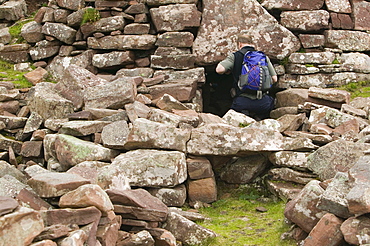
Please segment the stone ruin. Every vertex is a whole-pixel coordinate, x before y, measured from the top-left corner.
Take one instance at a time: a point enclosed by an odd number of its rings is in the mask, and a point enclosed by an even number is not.
[[[266,0],[261,3],[256,1],[208,0],[83,1],[55,0],[40,8],[32,20],[23,26],[21,34],[25,42],[15,45],[8,29],[12,23],[27,16],[26,1],[2,1],[0,12],[4,27],[0,31],[1,48],[0,58],[15,64],[15,69],[26,71],[25,77],[35,86],[29,89],[17,89],[11,81],[2,81],[0,89],[0,147],[2,151],[0,165],[0,242],[8,242],[12,245],[196,245],[215,238],[217,234],[194,223],[206,219],[196,212],[185,212],[178,208],[186,204],[196,208],[217,201],[217,181],[232,184],[249,184],[265,173],[267,187],[276,196],[287,201],[284,215],[292,224],[292,231],[283,235],[301,241],[301,245],[362,245],[370,243],[367,235],[370,205],[366,196],[369,186],[368,166],[369,136],[369,98],[350,99],[350,93],[333,88],[352,82],[369,81],[370,46],[369,1],[341,0],[290,1]],[[217,104],[231,102],[227,92],[231,77],[214,75],[214,66],[230,52],[236,49],[235,38],[240,33],[252,33],[256,46],[270,56],[279,74],[279,80],[275,87],[276,107],[268,120],[258,121]],[[81,24],[87,11],[99,10],[100,20]],[[56,83],[47,82],[51,77]]]

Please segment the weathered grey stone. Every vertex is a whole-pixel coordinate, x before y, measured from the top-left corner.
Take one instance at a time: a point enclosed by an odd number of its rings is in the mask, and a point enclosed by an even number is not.
[[[141,118],[148,118],[150,113],[152,109],[143,103],[138,101],[137,102],[137,97],[135,102],[126,104],[125,103],[124,107],[126,111],[128,117],[131,122],[134,122],[136,119]],[[141,95],[143,94],[139,94],[137,95]]]
[[[116,76],[117,77],[122,77],[120,76],[127,77],[134,77],[139,76],[145,78],[149,78],[153,76],[154,71],[152,68],[148,68],[144,67],[146,68],[136,68],[130,69],[124,68],[117,71]]]
[[[159,35],[156,44],[157,46],[170,47],[191,47],[193,44],[194,39],[194,35],[190,32],[166,32],[164,33]]]
[[[20,154],[22,145],[22,142],[20,141],[15,140],[5,137],[4,136],[0,134],[0,149],[5,151],[9,151],[9,148],[13,149],[16,154]]]
[[[277,93],[276,95],[277,101],[277,103],[276,108],[283,107],[298,106],[299,104],[303,104],[306,100],[308,97],[308,90],[306,89],[295,89],[291,88],[293,89],[288,89]]]
[[[29,52],[32,59],[33,60],[38,61],[36,60],[41,60],[55,55],[58,54],[60,46],[60,43],[57,41],[51,41],[43,40],[39,42],[35,44],[35,46],[31,48]]]
[[[181,102],[187,102],[194,98],[196,91],[197,85],[197,81],[192,79],[185,79],[181,80],[172,80],[171,82],[159,85],[156,85],[149,87],[149,92],[152,97],[152,100],[158,99],[164,95],[164,94],[168,94],[172,96],[176,99]]]
[[[33,132],[37,130],[41,126],[43,122],[43,118],[37,113],[36,112],[32,112],[28,118],[25,125],[23,129],[23,134],[28,134]]]
[[[84,6],[85,3],[84,0],[71,1],[65,0],[57,0],[57,3],[60,7],[76,11],[80,9]]]
[[[308,170],[307,165],[307,157],[311,154],[308,152],[304,152],[284,151],[278,151],[280,152],[275,152],[269,155],[269,160],[271,161],[273,165],[280,167],[286,167],[301,171],[306,171]]]
[[[125,104],[133,102],[137,94],[136,86],[134,82],[129,79],[125,78],[121,78],[111,82],[93,86],[86,88],[84,92],[84,96],[85,108],[104,108],[117,109],[122,108]]]
[[[76,189],[68,192],[60,197],[59,203],[59,207],[64,208],[81,208],[85,207],[94,206],[101,211],[103,215],[106,215],[109,211],[113,211],[113,205],[108,195],[100,186],[92,184],[87,184],[80,186]]]
[[[109,161],[117,155],[119,151],[112,150],[91,142],[82,140],[72,136],[62,134],[58,134],[55,141],[55,149],[58,160],[62,166],[66,169],[77,164],[87,160],[94,161]]]
[[[292,63],[293,64],[288,64],[286,70],[289,74],[302,74],[300,75],[307,74],[311,74],[320,72],[320,70],[318,67],[308,66],[302,64],[298,64]],[[297,53],[294,53],[291,55],[295,54]]]
[[[174,127],[178,127],[181,121],[181,116],[177,115],[173,113],[158,109],[154,108],[152,109],[151,109],[147,116],[147,118],[148,120],[160,123],[172,125]]]
[[[329,179],[334,177],[337,171],[346,172],[356,163],[360,157],[364,155],[363,151],[367,150],[369,147],[369,145],[364,143],[355,143],[339,139],[321,147],[309,156],[307,162],[308,168],[318,175],[321,180]]]
[[[187,145],[187,152],[196,155],[234,155],[244,153],[250,153],[256,151],[277,151],[282,150],[283,138],[279,132],[270,130],[264,130],[253,128],[239,128],[224,124],[213,124],[204,125],[192,130],[191,137]]]
[[[120,65],[126,65],[134,62],[133,58],[134,56],[133,52],[129,51],[112,51],[112,52],[101,54],[96,54],[93,56],[92,63],[95,66],[99,68],[107,68]]]
[[[308,122],[311,124],[323,123],[333,128],[335,128],[343,124],[348,121],[353,120],[357,120],[359,124],[360,130],[368,126],[368,122],[367,122],[362,119],[357,117],[357,118],[349,114],[347,114],[336,109],[327,107],[328,106],[324,106],[324,107],[316,109],[311,111],[311,114]]]
[[[354,29],[356,30],[360,30],[367,31],[370,29],[369,22],[369,16],[366,14],[369,9],[370,9],[370,5],[369,2],[365,1],[354,1],[352,7],[352,11],[354,23]]]
[[[85,90],[90,87],[94,87],[99,85],[103,85],[107,83],[107,81],[98,77],[86,69],[72,64],[65,71],[63,78],[59,80],[59,81],[55,86],[55,90],[59,92],[64,97],[72,101],[75,109],[79,109],[83,106],[84,102],[84,98]]]
[[[60,9],[55,9],[54,12],[54,21],[59,23],[63,23],[66,24],[67,22],[67,17],[70,15],[72,11],[70,10],[59,8]]]
[[[284,213],[285,217],[296,224],[301,228],[308,233],[312,230],[321,217],[327,212],[317,208],[316,205],[324,191],[324,189],[320,185],[320,181],[314,180],[309,182],[295,198],[287,203]]]
[[[38,195],[42,197],[56,197],[61,196],[68,192],[77,188],[82,185],[90,183],[88,180],[83,178],[78,175],[66,173],[47,172],[45,173],[41,173],[34,176],[27,182]]]
[[[9,28],[7,27],[3,28],[1,28],[0,31],[0,43],[4,44],[8,44],[11,41],[12,37],[10,33],[9,32]]]
[[[320,47],[324,46],[325,42],[325,38],[324,35],[312,34],[298,34],[299,38],[302,44],[303,48],[309,48]]]
[[[294,53],[289,56],[289,61],[293,63],[308,64],[332,64],[336,57],[335,53],[327,51],[325,52],[298,53]]]
[[[329,20],[330,16],[328,11],[322,10],[313,10],[311,11],[286,11],[281,13],[281,24],[287,28],[293,30],[298,30],[307,31],[318,30],[327,28],[329,24]]]
[[[351,1],[345,0],[327,0],[329,1],[325,1],[325,3],[329,11],[340,13],[350,13],[352,12],[352,8],[350,2]]]
[[[109,32],[119,30],[123,30],[125,26],[125,19],[122,17],[124,16],[114,16],[110,17],[102,18],[101,19],[93,23],[96,32]]]
[[[287,114],[280,117],[276,120],[278,121],[280,125],[279,130],[280,132],[291,131],[295,131],[299,129],[306,120],[306,114],[302,113],[300,114]]]
[[[343,235],[340,229],[342,222],[343,224],[343,219],[339,218],[333,214],[327,212],[318,222],[308,235],[306,239],[302,242],[302,246],[328,245],[340,245],[344,243]]]
[[[370,223],[370,219],[368,216],[364,215],[363,216],[355,217],[351,217],[343,222],[340,228],[340,229],[344,236],[345,241],[351,244],[356,245],[365,245],[370,243],[370,240],[368,236],[368,224]]]
[[[153,75],[153,77],[160,75],[164,75],[168,76],[168,81],[186,79],[193,79],[197,81],[199,83],[203,83],[206,81],[205,76],[205,69],[202,67],[198,67],[196,68],[185,70],[156,70]]]
[[[196,64],[213,64],[224,59],[228,53],[232,52],[237,50],[236,43],[236,38],[238,34],[248,33],[253,37],[253,43],[257,49],[265,51],[272,58],[281,59],[288,56],[300,48],[299,39],[283,26],[279,25],[275,18],[270,15],[257,1],[247,1],[237,2],[230,0],[225,0],[213,1],[203,1],[204,8],[202,16],[202,22],[193,45],[193,53],[197,56]],[[220,6],[228,6],[228,8],[220,9]],[[232,27],[229,23],[233,23]],[[207,42],[207,46],[203,45]],[[246,30],[251,30],[250,33]]]
[[[226,113],[222,118],[229,124],[236,127],[250,125],[250,124],[255,122],[255,119],[252,118],[246,115],[235,111],[231,109],[226,112]]]
[[[151,55],[151,67],[153,68],[164,69],[190,69],[194,67],[195,61],[195,55],[191,54],[191,53],[190,49],[186,48],[166,47],[158,47],[154,54],[155,55]]]
[[[347,194],[346,198],[348,202],[348,208],[349,212],[355,215],[359,215],[367,213],[369,210],[369,202],[367,198],[367,194],[369,190],[368,180],[369,174],[367,167],[369,163],[369,157],[370,156],[366,155],[359,158],[357,162],[350,168],[348,172],[349,180],[351,187],[350,191]]]
[[[126,142],[130,131],[126,120],[121,120],[110,123],[103,128],[101,137],[102,139],[103,146],[110,148],[117,149],[122,149]]]
[[[114,206],[114,212],[121,215],[123,218],[139,220],[143,220],[151,222],[161,222],[165,221],[168,213],[167,209],[167,207],[165,211],[161,209],[141,208],[142,207],[131,206],[121,205],[117,204],[115,205]]]
[[[73,106],[72,102],[58,95],[54,89],[56,85],[51,83],[46,82],[42,82],[37,84],[36,86],[32,87],[28,94],[28,105],[31,111],[31,112],[35,112],[40,115],[43,119],[56,118],[64,118],[69,114],[73,112]]]
[[[131,186],[152,187],[173,187],[185,181],[187,177],[186,161],[184,153],[177,151],[169,151],[145,149],[143,150],[134,150],[121,154],[114,159],[109,169],[114,176],[114,172],[119,173],[123,170],[125,175],[129,180]]]
[[[47,78],[49,74],[48,73],[45,69],[41,67],[37,67],[37,68],[23,75],[28,81],[32,83],[32,85],[36,85],[37,83],[44,82]]]
[[[346,197],[351,188],[348,177],[348,174],[343,172],[337,172],[333,179],[328,186],[320,198],[319,202],[317,204],[318,208],[329,212],[334,214],[342,218],[349,218],[351,215],[348,209],[348,202]]]
[[[132,35],[136,35],[149,34],[150,30],[150,24],[142,23],[133,23],[126,25],[124,28],[124,34]]]
[[[14,199],[10,197],[2,196],[0,198],[0,202],[2,206],[0,209],[0,216],[2,216],[9,213],[13,212],[19,205],[17,201],[17,200]]]
[[[8,175],[12,176],[21,182],[25,183],[26,181],[26,176],[14,166],[12,165],[11,165],[5,161],[1,160],[0,163],[0,177],[4,177],[2,176]]]
[[[245,157],[235,158],[230,161],[224,166],[220,172],[220,176],[221,180],[225,181],[228,183],[240,184],[244,184],[252,182],[255,178],[265,171],[267,167],[268,163],[267,157],[260,155],[253,155]]]
[[[324,1],[322,0],[316,0],[311,2],[307,2],[299,0],[289,1],[291,0],[277,0],[279,1],[272,0],[262,1],[262,6],[269,10],[272,9],[294,10],[316,10],[321,9],[322,5],[323,7]]]
[[[211,203],[216,201],[217,199],[217,190],[216,181],[214,177],[209,177],[211,178],[207,178],[194,180],[189,179],[187,182],[187,187],[188,197],[190,204],[196,204],[197,202],[204,203]]]
[[[21,190],[25,189],[32,190],[31,187],[20,181],[15,177],[11,175],[7,174],[6,174],[0,178],[0,196],[4,196],[11,197],[15,198],[21,191]]]
[[[26,16],[27,12],[27,8],[26,1],[22,0],[18,1],[14,0],[9,0],[11,1],[6,1],[6,2],[0,5],[0,19],[5,19],[9,21],[17,21],[22,18]]]
[[[176,128],[167,124],[155,122],[141,118],[139,118],[133,122],[133,126],[129,134],[125,145],[125,149],[147,148],[170,149],[177,150],[185,152],[186,148],[186,143],[190,137],[190,131]]]
[[[281,168],[276,168],[270,169],[268,173],[272,181],[273,180],[291,182],[292,182],[305,185],[316,178],[316,175],[304,172],[296,171],[289,168],[283,168],[285,167]]]
[[[31,245],[32,241],[44,228],[44,224],[39,212],[25,207],[20,207],[19,209],[12,213],[0,217],[0,242],[10,245]]]
[[[154,45],[157,39],[155,35],[145,34],[147,35],[125,35],[109,36],[105,36],[101,38],[89,37],[87,40],[88,47],[93,49],[125,50],[135,49],[142,50],[147,50],[151,49],[155,47]]]
[[[75,136],[86,136],[94,133],[101,132],[104,127],[105,126],[109,124],[110,124],[110,122],[104,121],[71,121],[64,123],[59,130],[58,133],[63,134],[65,134]]]
[[[53,23],[49,22],[44,24],[42,28],[42,32],[43,34],[52,36],[61,41],[67,44],[72,44],[75,40],[76,35],[77,31],[74,29],[62,23]]]
[[[187,193],[185,185],[182,184],[172,188],[148,188],[148,192],[155,197],[162,201],[166,206],[170,207],[174,206],[175,207],[181,207],[185,204],[187,197]]]
[[[186,28],[195,27],[200,27],[201,13],[197,9],[195,4],[173,4],[175,5],[162,6],[155,8],[151,8],[150,11],[151,17],[158,32],[167,31],[180,31]]]
[[[357,52],[355,53],[343,53],[340,57],[341,62],[346,69],[349,69],[346,71],[351,71],[363,73],[369,73],[370,71],[370,67],[369,69],[370,63],[370,58],[368,55]]]
[[[174,110],[188,110],[188,109],[184,104],[180,102],[170,95],[166,94],[165,94],[156,102],[156,106],[162,110],[164,110],[170,112]]]
[[[25,117],[18,117],[4,116],[0,116],[0,121],[4,122],[6,126],[5,129],[15,129],[24,127],[27,121],[27,118]]]
[[[130,236],[126,237],[123,241],[124,244],[128,244],[135,243],[143,245],[154,246],[156,242],[149,232],[147,230],[143,230],[134,234],[130,234]],[[120,243],[119,241],[118,243]]]
[[[197,4],[198,0],[144,0],[146,1],[144,2],[150,6],[169,5],[167,4],[193,4],[191,3]]]
[[[163,225],[163,228],[171,232],[175,237],[177,239],[184,243],[184,245],[194,245],[203,243],[211,239],[216,237],[216,233],[208,229],[196,224],[195,223],[176,213],[170,212],[166,221]]]
[[[350,100],[350,93],[346,91],[334,89],[325,89],[312,87],[308,89],[308,94],[310,97],[322,99],[335,102],[346,103],[348,104]]]
[[[348,30],[327,30],[324,32],[325,36],[327,45],[332,45],[330,46],[336,47],[344,51],[365,51],[370,49],[370,34],[364,32]]]
[[[200,179],[205,178],[214,177],[214,175],[210,161],[207,158],[203,157],[199,157],[191,156],[187,158],[187,164],[188,174],[190,179]]]
[[[295,198],[300,192],[303,188],[303,185],[291,182],[277,181],[267,180],[266,185],[269,191],[277,197],[285,201],[291,200]]]
[[[46,70],[48,70],[52,78],[53,78],[57,81],[60,81],[63,77],[65,75],[65,71],[68,70],[69,66],[73,64],[86,69],[90,71],[91,72],[96,72],[96,68],[92,66],[92,58],[96,51],[92,50],[88,50],[77,56],[69,57],[55,56],[51,62],[47,65]]]
[[[36,43],[44,39],[45,37],[43,33],[42,32],[42,25],[36,22],[37,21],[32,21],[23,25],[23,26],[21,29],[21,36],[29,43]]]

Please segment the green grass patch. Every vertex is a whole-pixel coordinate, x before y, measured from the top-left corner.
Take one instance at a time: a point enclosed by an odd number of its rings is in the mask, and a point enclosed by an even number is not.
[[[234,245],[249,246],[255,245],[262,246],[287,246],[296,245],[296,241],[281,240],[280,236],[289,230],[289,226],[284,223],[284,214],[285,202],[281,200],[277,201],[273,199],[264,197],[257,189],[246,187],[238,189],[232,194],[213,203],[211,207],[199,209],[201,213],[211,219],[199,224],[217,233],[218,237],[212,242],[206,245],[213,246],[236,246]],[[259,207],[267,208],[267,212],[260,212],[255,209]]]
[[[4,81],[8,81],[13,82],[16,88],[28,88],[32,87],[32,83],[31,83],[23,76],[26,72],[15,71],[14,68],[14,64],[12,64],[2,60],[0,60],[0,79]]]
[[[24,43],[25,41],[23,37],[21,35],[21,30],[22,28],[25,24],[30,22],[34,20],[32,19],[25,19],[27,20],[22,20],[17,22],[11,26],[9,28],[9,32],[12,37],[12,44]]]
[[[360,82],[355,82],[347,84],[338,88],[338,89],[345,90],[351,93],[351,97],[352,99],[356,97],[370,97],[370,81],[358,81]]]
[[[81,25],[82,25],[86,23],[92,23],[97,21],[101,19],[101,17],[99,11],[94,8],[86,8],[84,12],[83,19],[82,17]]]

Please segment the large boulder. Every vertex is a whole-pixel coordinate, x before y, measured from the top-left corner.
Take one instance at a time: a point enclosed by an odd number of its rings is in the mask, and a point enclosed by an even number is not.
[[[276,19],[272,16],[256,1],[242,0],[244,1],[223,0],[213,1],[207,0],[202,2],[204,6],[201,25],[193,45],[193,53],[197,56],[196,64],[209,64],[216,63],[224,59],[229,53],[237,50],[236,38],[239,34],[248,33],[253,36],[253,42],[256,48],[265,52],[271,57],[281,59],[288,56],[300,48],[300,43],[297,37],[284,27],[279,24]]]

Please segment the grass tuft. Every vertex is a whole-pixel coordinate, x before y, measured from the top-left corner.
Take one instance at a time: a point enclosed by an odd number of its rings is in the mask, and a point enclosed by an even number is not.
[[[21,30],[22,28],[25,24],[30,22],[34,20],[32,19],[25,19],[27,20],[23,20],[16,22],[16,23],[9,27],[9,32],[12,37],[12,44],[16,44],[23,43],[25,42],[24,38],[21,35]]]
[[[347,84],[338,88],[338,89],[345,90],[351,93],[351,97],[352,99],[356,97],[370,97],[370,81],[358,81],[360,82],[355,82]]]
[[[14,64],[1,60],[0,61],[0,80],[13,82],[16,88],[28,88],[32,87],[32,83],[31,83],[23,76],[26,72],[15,71],[14,68]]]
[[[97,21],[101,19],[101,17],[99,11],[94,8],[86,8],[84,12],[83,19],[82,17],[81,25],[82,25],[86,23],[92,23]]]
[[[237,245],[244,246],[250,246],[254,245],[263,246],[287,246],[296,245],[296,242],[292,240],[281,240],[280,236],[289,230],[289,226],[284,221],[284,214],[285,202],[280,200],[265,197],[264,192],[253,186],[241,186],[222,198],[213,203],[211,207],[199,209],[201,213],[211,219],[199,224],[214,231],[218,236],[207,246],[233,246]],[[267,208],[267,212],[260,212],[255,209],[259,207]]]

